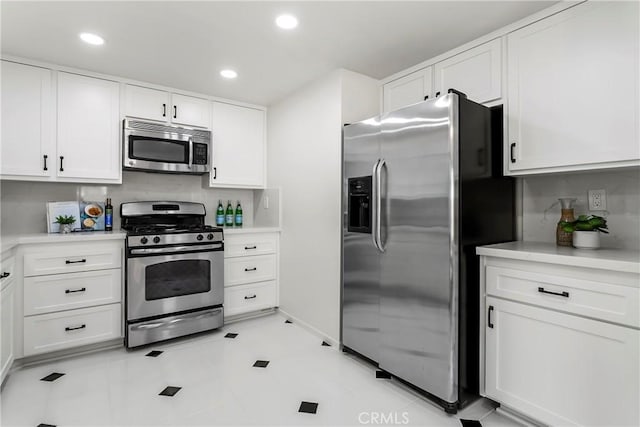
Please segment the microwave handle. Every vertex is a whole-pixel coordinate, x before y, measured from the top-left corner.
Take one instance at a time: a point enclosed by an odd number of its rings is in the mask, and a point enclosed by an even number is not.
[[[193,139],[190,135],[188,140],[189,142],[189,159],[188,168],[190,169],[192,168],[193,160],[193,152],[194,148]]]

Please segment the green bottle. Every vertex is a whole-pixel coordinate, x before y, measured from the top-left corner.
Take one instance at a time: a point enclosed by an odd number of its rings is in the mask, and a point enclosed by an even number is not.
[[[225,225],[229,227],[232,227],[234,223],[234,213],[232,205],[230,200],[229,199],[228,204],[226,209],[225,218]]]
[[[235,226],[240,227],[243,225],[243,213],[240,201],[239,202],[238,200],[237,205],[235,212]]]
[[[216,225],[219,226],[223,226],[225,222],[225,211],[221,200],[219,200],[219,203],[216,212]]]

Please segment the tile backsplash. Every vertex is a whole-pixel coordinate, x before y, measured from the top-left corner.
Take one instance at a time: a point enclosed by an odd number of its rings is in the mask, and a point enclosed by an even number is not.
[[[602,234],[602,246],[607,247],[640,250],[640,169],[627,169],[614,171],[594,171],[579,173],[547,175],[523,178],[522,208],[523,214],[523,241],[534,241],[555,242],[555,229],[560,216],[560,207],[556,202],[559,197],[573,197],[578,199],[575,208],[575,214],[593,214],[607,217],[610,234]],[[588,190],[606,189],[606,212],[588,212]]]
[[[253,212],[254,194],[253,190],[209,188],[204,185],[202,176],[159,174],[130,171],[123,171],[123,185],[99,185],[87,184],[1,181],[0,198],[1,203],[0,222],[2,235],[46,232],[46,201],[68,201],[75,200],[102,201],[111,196],[114,208],[114,230],[120,229],[120,206],[121,202],[154,200],[187,201],[204,203],[207,211],[205,222],[209,224],[215,224],[215,212],[220,198],[226,207],[227,200],[231,200],[235,209],[237,199],[242,203],[245,226],[252,226],[254,221]]]

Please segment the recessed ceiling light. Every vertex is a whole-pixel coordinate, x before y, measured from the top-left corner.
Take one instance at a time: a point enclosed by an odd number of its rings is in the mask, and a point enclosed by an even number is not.
[[[89,33],[82,33],[78,36],[85,42],[89,44],[96,45],[100,45],[104,44],[104,39],[101,37],[95,34]]]
[[[277,17],[275,22],[278,26],[279,27],[283,29],[288,29],[287,30],[296,28],[298,25],[298,21],[296,17],[292,15],[286,14],[285,15],[281,15]]]
[[[220,71],[220,75],[225,78],[229,79],[233,79],[237,77],[237,72],[236,72],[233,70],[229,69],[225,69],[225,70]]]

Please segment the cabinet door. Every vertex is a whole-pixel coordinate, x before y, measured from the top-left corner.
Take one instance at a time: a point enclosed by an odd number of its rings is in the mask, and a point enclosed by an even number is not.
[[[206,128],[210,128],[211,120],[211,104],[209,100],[176,94],[172,94],[172,109],[170,113],[172,123]]]
[[[116,181],[120,180],[121,164],[120,158],[119,84],[112,81],[59,72],[58,77],[58,120],[57,147],[58,155],[56,169],[58,178],[70,178],[74,181]]]
[[[1,97],[2,108],[1,119],[2,124],[1,165],[1,172],[4,178],[9,176],[46,178],[50,176],[55,168],[55,158],[54,131],[52,125],[54,114],[51,79],[51,70],[3,61],[1,71],[2,79],[2,86]]]
[[[501,98],[501,39],[496,39],[434,64],[435,91],[443,93],[452,88],[464,93],[472,100],[479,103],[492,101]]]
[[[125,92],[125,115],[129,117],[134,117],[143,119],[154,120],[165,122],[169,121],[171,106],[169,102],[169,95],[167,92],[133,85],[126,85]]]
[[[0,329],[0,384],[1,384],[10,368],[14,358],[14,323],[15,285],[15,280],[13,278],[9,284],[2,283],[2,289],[0,293],[0,314],[1,318]]]
[[[633,329],[490,297],[486,301],[488,312],[486,332],[486,392],[487,396],[546,424],[559,425],[639,425],[640,419],[637,405],[640,398],[640,368],[638,363],[640,343],[640,330]]]
[[[213,143],[212,171],[210,173],[210,186],[230,187],[263,188],[265,184],[265,111],[218,102],[213,102],[213,109],[212,135]]]
[[[640,164],[639,103],[639,80],[640,22],[638,2],[587,2],[511,33],[508,37],[508,137],[506,149],[506,171],[532,173],[548,171],[565,171],[634,165]]]
[[[388,83],[383,86],[383,112],[389,112],[424,100],[426,96],[432,97],[432,67],[427,67]]]

